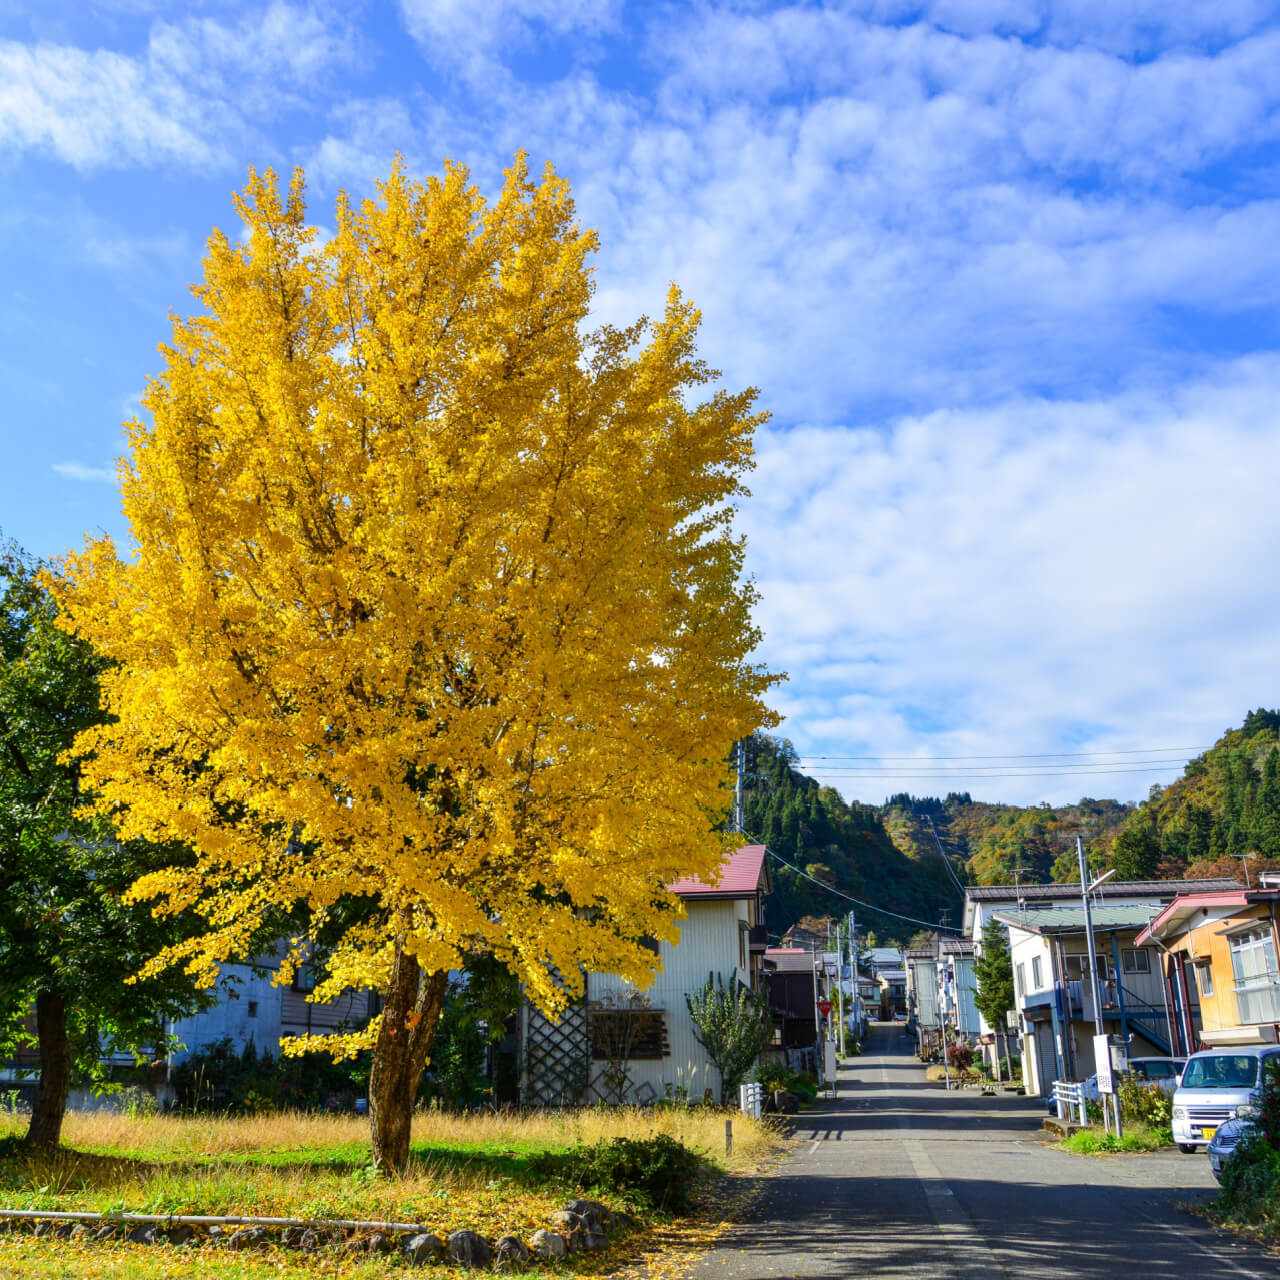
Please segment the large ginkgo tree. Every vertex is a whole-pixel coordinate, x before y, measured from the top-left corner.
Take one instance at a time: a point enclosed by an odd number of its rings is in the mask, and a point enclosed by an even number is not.
[[[327,241],[307,222],[301,174],[282,192],[273,173],[254,174],[236,202],[244,233],[210,238],[196,317],[177,319],[122,462],[123,503],[134,545],[125,557],[104,537],[65,561],[57,586],[69,623],[112,661],[101,682],[110,718],[78,739],[88,789],[125,838],[181,842],[197,861],[143,876],[132,891],[164,913],[194,908],[208,929],[158,956],[147,972],[178,963],[207,982],[276,916],[296,923],[279,971],[284,982],[319,937],[327,939],[320,1001],[354,985],[383,992],[382,1014],[361,1031],[289,1046],[374,1053],[370,1095],[375,1163],[392,1170],[408,1160],[411,1107],[452,970],[477,953],[495,956],[553,1016],[580,988],[584,967],[648,983],[655,957],[644,935],[674,936],[680,906],[665,886],[683,874],[712,875],[723,853],[728,744],[773,721],[762,700],[773,679],[750,655],[758,639],[732,511],[751,461],[755,393],[722,391],[694,348],[699,315],[673,287],[659,321],[591,327],[593,233],[578,226],[568,186],[550,170],[538,181],[518,156],[491,204],[459,166],[419,184],[399,165],[358,208],[341,196]]]

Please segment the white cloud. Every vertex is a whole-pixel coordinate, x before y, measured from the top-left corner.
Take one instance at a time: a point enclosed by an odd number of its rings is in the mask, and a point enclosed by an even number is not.
[[[64,44],[0,41],[0,147],[45,150],[81,169],[175,162],[189,167],[227,164],[235,139],[245,137],[259,117],[270,114],[330,67],[353,56],[350,37],[328,26],[316,12],[277,1],[233,25],[206,18],[153,24],[146,50],[137,56]]]
[[[579,39],[598,35],[615,27],[621,10],[621,0],[401,0],[400,7],[407,28],[433,62],[474,71],[490,66],[492,59],[502,51],[532,43],[537,37],[562,37],[572,34]]]
[[[115,464],[97,467],[74,461],[53,464],[51,469],[57,474],[65,478],[83,482],[100,483],[114,483],[116,479]]]
[[[989,409],[939,412],[901,419],[884,431],[823,427],[768,430],[759,441],[759,467],[740,521],[750,540],[749,566],[762,592],[761,617],[769,660],[794,672],[779,701],[800,750],[828,755],[973,755],[1062,750],[1110,750],[1154,746],[1206,746],[1253,706],[1273,701],[1280,612],[1269,588],[1270,566],[1280,554],[1280,512],[1271,495],[1280,460],[1280,356],[1239,361],[1174,392],[1147,389],[1105,399],[1058,403],[1022,398]],[[1181,758],[1168,773],[969,784],[963,780],[831,777],[846,793],[875,801],[900,788],[925,793],[967,788],[992,798],[1065,801],[1087,794],[1136,796],[1181,772]]]
[[[947,30],[967,34],[999,33],[1065,45],[1086,45],[1128,55],[1180,43],[1222,42],[1246,36],[1276,14],[1270,0],[1218,0],[1213,4],[1177,4],[1162,0],[1109,0],[1103,5],[1094,0],[926,0],[847,0],[841,7],[880,21],[911,19],[921,16]]]

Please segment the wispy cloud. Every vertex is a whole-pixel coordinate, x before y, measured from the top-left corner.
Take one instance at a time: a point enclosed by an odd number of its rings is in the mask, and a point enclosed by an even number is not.
[[[174,162],[188,166],[219,166],[231,160],[233,141],[332,68],[353,56],[353,39],[345,29],[332,27],[313,10],[277,1],[234,24],[207,18],[153,23],[146,49],[138,55],[45,42],[29,45],[12,40],[0,41],[0,147],[46,151],[81,169]]]
[[[74,461],[52,464],[52,471],[64,478],[82,482],[99,483],[114,483],[117,477],[115,464],[97,467]]]
[[[439,66],[453,68],[473,78],[491,76],[498,70],[498,54],[549,38],[558,39],[572,34],[578,43],[616,28],[621,14],[623,0],[399,0],[405,24],[430,61]]]

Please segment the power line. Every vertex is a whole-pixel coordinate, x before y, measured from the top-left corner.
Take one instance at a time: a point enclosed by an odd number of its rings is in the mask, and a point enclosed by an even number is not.
[[[1122,768],[1093,768],[1086,765],[1077,769],[1059,769],[1044,765],[1031,765],[1016,772],[969,769],[934,769],[927,771],[920,769],[844,769],[829,767],[810,767],[809,772],[831,778],[1068,778],[1108,777],[1113,773],[1166,773],[1177,765],[1176,759],[1163,764],[1126,765]]]
[[[939,854],[948,872],[963,896],[965,888],[958,878],[942,846],[935,826],[930,816],[926,813],[923,818],[928,824]]]
[[[827,884],[799,868],[765,845],[766,853],[771,857],[797,874],[813,882],[828,892],[869,910],[897,919],[946,932],[961,933],[959,929],[941,924],[922,920],[891,911],[850,895]]]
[[[1194,747],[1149,748],[1086,752],[1026,753],[1009,753],[996,755],[913,756],[859,755],[821,755],[801,754],[796,759],[805,760],[896,760],[925,762],[936,760],[1004,760],[1080,758],[1094,756],[1123,755],[1152,755],[1163,752],[1189,752],[1200,754],[1209,749]]]

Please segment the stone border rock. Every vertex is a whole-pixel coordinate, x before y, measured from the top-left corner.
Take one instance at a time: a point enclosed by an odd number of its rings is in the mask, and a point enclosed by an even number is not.
[[[232,1250],[262,1250],[274,1245],[310,1253],[328,1248],[348,1255],[399,1252],[409,1266],[448,1262],[476,1270],[521,1271],[532,1259],[556,1263],[573,1253],[606,1250],[614,1238],[634,1231],[642,1224],[628,1213],[616,1212],[596,1201],[575,1199],[552,1215],[552,1229],[537,1229],[527,1243],[517,1235],[504,1235],[494,1242],[475,1232],[459,1229],[443,1239],[420,1224],[344,1220],[226,1217],[0,1209],[0,1234],[23,1233],[65,1239],[124,1240],[131,1243],[188,1246],[207,1244]]]

